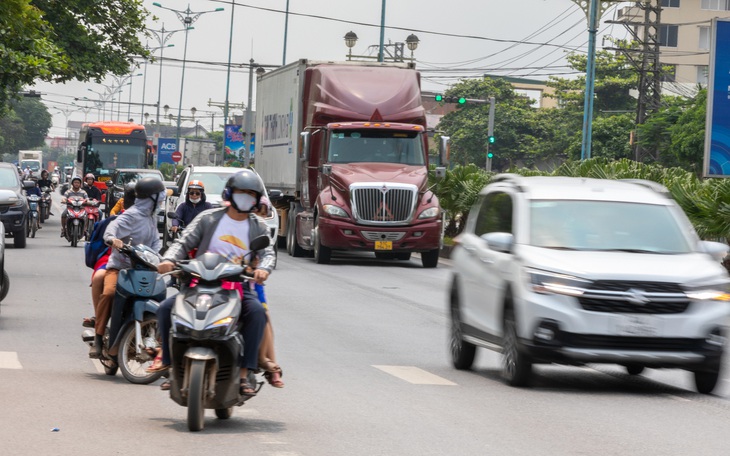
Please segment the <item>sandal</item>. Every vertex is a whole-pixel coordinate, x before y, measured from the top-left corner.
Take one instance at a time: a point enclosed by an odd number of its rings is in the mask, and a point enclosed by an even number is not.
[[[160,385],[160,389],[164,391],[167,391],[171,389],[171,383],[169,380],[164,382]]]
[[[153,364],[146,369],[146,373],[154,373],[163,371],[168,370],[170,366],[162,363],[162,358],[161,349],[159,349],[154,359]]]
[[[89,317],[83,319],[82,326],[85,327],[91,328],[95,327],[95,321],[96,323],[95,317]]]
[[[251,397],[256,396],[257,392],[254,386],[249,383],[248,379],[242,378],[240,380],[240,387],[239,394],[243,396]]]
[[[279,366],[278,371],[268,371],[263,374],[269,384],[274,387],[279,388],[283,388],[285,384],[281,379],[283,376],[283,372]]]

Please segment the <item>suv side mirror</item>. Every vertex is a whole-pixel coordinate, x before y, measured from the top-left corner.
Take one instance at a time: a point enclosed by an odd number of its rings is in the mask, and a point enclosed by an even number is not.
[[[499,232],[494,232],[483,234],[480,238],[484,240],[489,248],[496,251],[506,253],[511,253],[514,243],[514,238],[513,234],[509,233]]]
[[[699,245],[699,249],[704,252],[710,255],[717,261],[722,262],[727,255],[729,247],[723,243],[711,241],[700,241]]]

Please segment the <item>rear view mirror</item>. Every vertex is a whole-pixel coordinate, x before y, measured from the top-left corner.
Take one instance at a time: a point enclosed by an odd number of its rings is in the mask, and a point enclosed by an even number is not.
[[[270,245],[270,239],[266,234],[261,236],[257,237],[251,241],[250,248],[251,251],[255,251],[259,250],[264,249]]]
[[[444,166],[444,167],[449,165],[450,155],[450,136],[439,136],[439,154],[440,166]]]
[[[488,247],[492,250],[505,253],[511,253],[513,247],[514,241],[514,237],[511,233],[497,232],[490,232],[492,233],[487,233],[480,236],[487,244]]]
[[[176,212],[173,212],[171,211],[166,213],[167,217],[171,219],[176,219],[178,218]]]
[[[268,196],[270,201],[274,202],[279,200],[283,197],[283,193],[281,190],[277,189],[272,189],[268,191]]]

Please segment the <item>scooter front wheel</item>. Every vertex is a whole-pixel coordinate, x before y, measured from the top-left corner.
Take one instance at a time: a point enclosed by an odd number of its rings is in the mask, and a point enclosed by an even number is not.
[[[121,339],[118,357],[119,366],[123,375],[130,383],[137,384],[148,384],[157,380],[162,376],[164,372],[159,372],[149,373],[145,371],[153,363],[153,358],[147,351],[142,348],[136,347],[135,324],[130,324],[126,329]],[[142,341],[156,341],[157,321],[156,317],[148,316],[140,323],[141,327],[141,331]],[[157,348],[155,347],[144,347],[147,348]]]
[[[194,432],[202,430],[204,426],[204,408],[203,404],[204,400],[205,384],[205,370],[206,362],[202,360],[192,360],[190,367],[190,376],[187,405],[188,407],[188,426],[189,430]]]

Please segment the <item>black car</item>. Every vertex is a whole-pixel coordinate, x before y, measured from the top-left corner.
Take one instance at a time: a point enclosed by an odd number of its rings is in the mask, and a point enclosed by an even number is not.
[[[3,224],[5,229],[5,235],[14,237],[14,247],[23,249],[26,245],[26,229],[27,217],[29,210],[27,199],[23,193],[24,183],[22,183],[18,174],[17,169],[12,163],[0,163],[0,220]],[[31,188],[35,186],[35,182],[29,181],[24,185]]]
[[[124,186],[131,182],[136,182],[142,178],[147,177],[155,177],[164,180],[162,174],[159,170],[151,169],[127,168],[121,168],[115,170],[106,184],[107,186],[105,201],[105,215],[108,217],[111,210],[119,199],[123,197]]]

